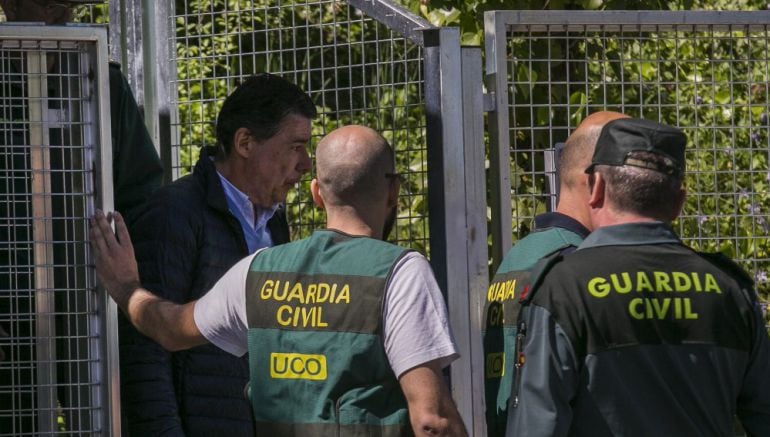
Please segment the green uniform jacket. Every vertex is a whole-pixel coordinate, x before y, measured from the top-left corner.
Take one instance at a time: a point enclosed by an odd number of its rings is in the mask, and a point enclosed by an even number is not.
[[[386,284],[393,267],[408,250],[385,242],[365,237],[353,237],[334,231],[317,231],[309,238],[270,249],[257,255],[252,262],[246,284],[246,302],[248,326],[248,345],[251,373],[250,392],[255,416],[257,435],[274,436],[394,436],[411,435],[406,403],[399,384],[389,365],[382,339],[382,308]]]
[[[516,361],[514,353],[517,333],[516,324],[519,310],[518,299],[521,293],[526,292],[529,286],[529,270],[541,259],[554,253],[576,248],[587,235],[589,231],[578,222],[568,216],[558,213],[547,213],[536,217],[536,230],[517,242],[505,256],[490,284],[485,302],[483,339],[485,360],[485,386],[486,416],[488,436],[492,437],[505,435],[508,405],[515,377]]]

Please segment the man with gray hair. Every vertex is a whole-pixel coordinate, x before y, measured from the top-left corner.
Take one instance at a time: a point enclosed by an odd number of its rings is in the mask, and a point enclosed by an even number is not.
[[[591,220],[595,228],[572,255],[551,257],[533,269],[533,288],[520,298],[523,308],[519,347],[521,377],[513,390],[507,430],[508,436],[638,436],[731,435],[736,414],[750,435],[770,435],[770,344],[750,277],[732,261],[718,254],[700,254],[685,246],[670,227],[684,204],[685,136],[679,129],[641,119],[622,119],[610,121],[601,131],[591,163],[585,171],[589,175]]]
[[[201,299],[179,306],[140,288],[130,240],[119,214],[115,215],[118,239],[111,231],[107,217],[98,212],[92,223],[91,234],[97,271],[109,293],[140,331],[172,351],[210,342],[238,357],[248,352],[251,375],[249,393],[259,434],[288,436],[325,435],[465,435],[465,429],[443,379],[442,369],[457,357],[443,299],[427,260],[416,252],[382,241],[397,205],[399,181],[394,171],[393,151],[381,135],[363,126],[347,126],[331,132],[319,143],[316,154],[317,178],[310,183],[313,201],[327,212],[327,228],[299,241],[262,250],[238,262]]]

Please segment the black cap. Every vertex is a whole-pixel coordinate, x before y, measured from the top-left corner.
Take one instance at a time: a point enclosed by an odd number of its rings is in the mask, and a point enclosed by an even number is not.
[[[595,165],[602,165],[621,166],[628,165],[651,169],[668,174],[683,175],[685,168],[685,160],[684,153],[686,145],[686,137],[682,131],[674,127],[643,119],[624,118],[610,121],[603,128],[598,139],[591,164],[585,171],[591,174]],[[629,159],[629,153],[639,151],[652,152],[667,158],[663,165],[638,159]]]

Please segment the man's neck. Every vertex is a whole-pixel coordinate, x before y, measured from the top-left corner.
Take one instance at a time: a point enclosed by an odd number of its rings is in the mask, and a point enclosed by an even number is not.
[[[592,217],[592,221],[595,229],[606,226],[619,225],[623,224],[636,223],[655,222],[660,221],[659,219],[640,215],[635,213],[614,211],[604,207],[601,211],[597,211]]]
[[[572,218],[589,230],[593,229],[591,218],[587,205],[587,201],[584,197],[577,196],[569,192],[563,192],[560,199],[555,212],[563,214]],[[578,205],[577,202],[585,201],[586,205]]]
[[[377,224],[372,220],[361,216],[354,211],[334,210],[327,209],[327,228],[331,229],[335,229],[350,235],[359,236],[364,236],[374,238],[380,238],[382,233],[382,225],[379,220]]]

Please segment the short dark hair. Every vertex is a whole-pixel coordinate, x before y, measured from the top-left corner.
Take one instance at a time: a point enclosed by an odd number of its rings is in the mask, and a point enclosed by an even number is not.
[[[677,173],[669,174],[651,169],[628,165],[623,166],[597,165],[594,169],[605,177],[607,195],[620,211],[629,212],[663,221],[668,221],[679,212],[679,191],[682,185],[683,175]],[[666,164],[666,157],[652,152],[631,152],[628,157],[662,165]]]
[[[227,157],[232,149],[233,136],[238,129],[247,128],[257,141],[262,141],[270,138],[278,132],[281,123],[286,116],[293,114],[303,116],[309,119],[315,118],[317,114],[316,107],[308,95],[298,86],[279,76],[267,73],[261,73],[247,78],[226,98],[217,118],[216,131],[219,153],[225,154],[219,158]]]

